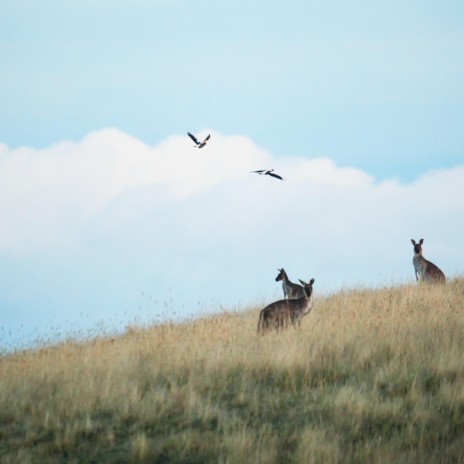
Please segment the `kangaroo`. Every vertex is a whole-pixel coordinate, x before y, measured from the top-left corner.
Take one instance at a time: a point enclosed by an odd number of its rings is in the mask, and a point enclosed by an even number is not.
[[[416,243],[415,240],[411,239],[414,249],[414,256],[412,261],[415,271],[416,281],[433,282],[444,283],[446,279],[444,273],[433,263],[424,258],[422,254],[422,245],[424,241],[423,239],[420,239],[419,243]]]
[[[267,331],[274,329],[277,331],[287,329],[290,321],[294,327],[301,325],[301,319],[313,309],[313,284],[315,280],[314,278],[307,283],[301,280],[300,281],[304,286],[304,296],[294,299],[285,299],[274,302],[262,309],[259,316],[257,334],[263,334]]]
[[[284,269],[278,269],[279,273],[274,281],[282,281],[282,286],[284,294],[284,298],[291,299],[302,298],[305,294],[304,287],[300,285],[293,283],[289,280],[287,275]]]

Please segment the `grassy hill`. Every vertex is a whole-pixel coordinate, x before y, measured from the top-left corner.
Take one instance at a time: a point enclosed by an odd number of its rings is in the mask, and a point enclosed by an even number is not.
[[[305,318],[299,330],[256,336],[259,307],[240,313],[227,313],[180,324],[169,324],[143,329],[133,329],[114,339],[97,339],[86,343],[69,342],[52,347],[0,357],[0,462],[4,463],[207,462],[254,463],[276,462],[357,463],[418,462],[464,462],[464,279],[460,278],[441,286],[405,286],[375,290],[351,290],[315,299],[315,310]]]

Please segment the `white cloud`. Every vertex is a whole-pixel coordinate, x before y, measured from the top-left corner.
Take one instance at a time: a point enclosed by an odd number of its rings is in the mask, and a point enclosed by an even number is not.
[[[18,252],[31,252],[38,248],[57,247],[60,243],[75,239],[87,220],[93,217],[114,199],[131,189],[151,185],[162,185],[170,197],[186,197],[228,180],[244,178],[252,166],[269,163],[272,157],[243,136],[225,137],[213,133],[213,138],[207,149],[193,149],[189,137],[180,136],[172,137],[154,148],[145,145],[133,137],[113,129],[108,129],[90,134],[79,143],[64,142],[42,150],[23,148],[12,150],[3,145],[0,154],[0,209],[3,219],[3,227],[0,233],[0,249]]]
[[[197,150],[186,135],[172,136],[153,148],[114,128],[91,133],[79,142],[63,142],[42,150],[23,147],[14,150],[0,144],[0,253],[28,268],[40,258],[41,285],[49,288],[48,295],[67,307],[78,306],[111,307],[129,301],[138,290],[150,291],[159,299],[167,299],[174,288],[174,300],[187,303],[215,298],[223,303],[275,297],[280,288],[274,281],[277,267],[285,267],[293,280],[314,277],[319,291],[361,283],[376,284],[413,278],[411,238],[425,238],[424,254],[451,275],[464,271],[461,259],[464,253],[461,237],[464,226],[464,166],[428,172],[412,183],[404,184],[392,179],[378,183],[368,174],[354,168],[337,166],[328,158],[275,157],[243,136],[227,136],[205,129],[197,136],[202,137],[211,132],[211,140],[205,148]],[[249,173],[259,168],[273,168],[284,177],[284,181]],[[24,276],[23,294],[32,289]],[[46,296],[35,304],[47,306]]]
[[[303,160],[300,158],[288,158],[283,164],[286,168],[290,169],[292,175],[291,180],[296,181],[309,181],[315,184],[323,184],[343,187],[356,186],[367,186],[371,184],[373,180],[369,175],[357,169],[346,167],[341,168],[336,166],[334,162],[327,158],[320,158],[309,160]]]

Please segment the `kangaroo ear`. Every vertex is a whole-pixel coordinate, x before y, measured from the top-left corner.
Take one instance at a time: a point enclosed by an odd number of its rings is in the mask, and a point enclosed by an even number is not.
[[[315,281],[315,279],[313,278],[309,281],[309,285],[310,283],[312,285]]]
[[[411,242],[415,247],[416,243],[414,239],[411,239]]]
[[[304,286],[308,285],[305,283],[307,282],[302,281],[304,280],[299,279],[299,282]]]
[[[420,239],[419,244],[422,245],[424,241],[424,239]]]

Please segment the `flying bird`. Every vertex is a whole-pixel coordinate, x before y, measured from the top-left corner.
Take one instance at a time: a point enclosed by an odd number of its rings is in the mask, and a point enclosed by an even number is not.
[[[283,180],[283,178],[279,175],[272,172],[275,170],[271,169],[266,169],[268,170],[261,170],[251,171],[251,173],[256,173],[262,175],[268,175],[274,177],[278,179]]]
[[[210,133],[202,142],[199,142],[195,136],[188,132],[188,136],[193,140],[196,145],[197,148],[201,148],[205,146],[210,137]]]

